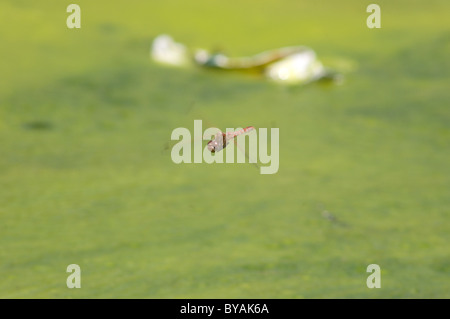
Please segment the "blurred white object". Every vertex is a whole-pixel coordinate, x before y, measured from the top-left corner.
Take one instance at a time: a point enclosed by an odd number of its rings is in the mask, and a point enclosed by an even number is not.
[[[168,35],[163,34],[155,38],[152,44],[151,51],[151,55],[154,60],[161,63],[168,64],[176,66],[181,66],[190,64],[189,54],[185,46],[181,44],[176,42]]]
[[[203,49],[199,49],[194,52],[190,51],[182,44],[176,42],[168,35],[163,34],[155,38],[152,44],[151,51],[151,55],[154,60],[158,62],[175,66],[197,65],[204,67],[226,70],[255,71],[276,82],[288,84],[306,84],[321,79],[330,79],[337,83],[342,82],[342,76],[334,71],[325,68],[311,48],[304,46],[298,46],[284,47],[272,50],[265,51],[255,55],[246,57],[231,57],[219,52],[211,53]]]
[[[268,65],[265,70],[265,75],[271,79],[278,82],[294,83],[302,82],[304,83],[313,81],[323,77],[326,73],[325,69],[321,62],[317,58],[315,52],[310,49],[285,57],[278,61]]]

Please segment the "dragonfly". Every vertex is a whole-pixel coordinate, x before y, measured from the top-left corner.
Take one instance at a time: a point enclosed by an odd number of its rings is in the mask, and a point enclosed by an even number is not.
[[[246,157],[248,161],[254,165],[259,170],[259,165],[249,157],[249,155],[237,142],[236,137],[250,132],[256,129],[252,126],[249,126],[242,129],[234,131],[228,132],[218,132],[207,144],[207,149],[212,153],[221,152],[219,151],[223,150],[232,140],[240,150]]]
[[[207,150],[212,153],[216,153],[221,151],[228,146],[230,142],[234,142],[239,149],[249,162],[259,169],[259,166],[256,161],[254,161],[241,145],[237,142],[237,137],[255,130],[255,127],[249,126],[235,131],[224,132],[219,130],[214,136],[211,140],[209,140],[206,146]],[[170,143],[167,143],[166,142],[163,153],[171,148]],[[191,142],[194,140],[192,138]]]
[[[232,140],[240,150],[246,157],[248,161],[254,165],[255,167],[259,169],[259,165],[254,161],[252,161],[247,153],[237,142],[235,138],[240,135],[243,135],[256,129],[252,126],[249,126],[242,129],[232,132],[220,132],[216,133],[215,137],[207,143],[207,148],[211,153],[215,153],[220,151],[224,149]]]
[[[225,148],[229,143],[229,142],[233,140],[236,142],[237,141],[233,139],[240,135],[245,134],[256,129],[252,126],[248,126],[248,127],[232,132],[220,132],[216,133],[215,137],[207,143],[207,147],[210,152],[213,153],[218,152]]]
[[[224,132],[220,131],[215,134],[213,139],[210,140],[207,144],[207,149],[212,153],[220,152],[222,150],[233,140],[236,145],[245,156],[249,162],[259,169],[259,165],[249,157],[251,156],[240,146],[235,138],[240,135],[248,133],[256,129],[252,126],[248,126],[244,128],[234,131],[228,132]],[[185,113],[187,115],[192,112],[195,106],[195,101],[193,101],[187,109]],[[166,143],[164,148],[166,152],[170,147],[170,143]],[[209,125],[213,128],[214,126]],[[191,142],[194,140],[192,138]],[[202,118],[202,116],[199,117]],[[202,137],[199,138],[202,139]]]

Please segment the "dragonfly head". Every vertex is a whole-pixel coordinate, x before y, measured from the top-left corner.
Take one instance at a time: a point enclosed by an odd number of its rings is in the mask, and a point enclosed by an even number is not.
[[[215,140],[211,140],[207,143],[207,147],[210,152],[215,153],[216,147],[218,146],[216,141]]]

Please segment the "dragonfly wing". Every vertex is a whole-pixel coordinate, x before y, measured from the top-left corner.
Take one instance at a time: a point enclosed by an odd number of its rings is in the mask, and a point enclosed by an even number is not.
[[[245,156],[249,162],[250,163],[256,167],[257,169],[261,169],[260,168],[256,161],[250,158],[249,154],[238,144],[236,139],[234,139],[234,142],[239,149]]]

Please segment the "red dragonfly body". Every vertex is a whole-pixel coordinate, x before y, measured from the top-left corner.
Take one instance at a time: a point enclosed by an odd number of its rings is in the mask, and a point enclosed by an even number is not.
[[[216,134],[214,139],[210,140],[207,145],[209,151],[213,153],[218,152],[225,148],[229,143],[232,140],[237,136],[247,133],[255,129],[253,126],[249,126],[245,128],[234,132],[220,132]]]

